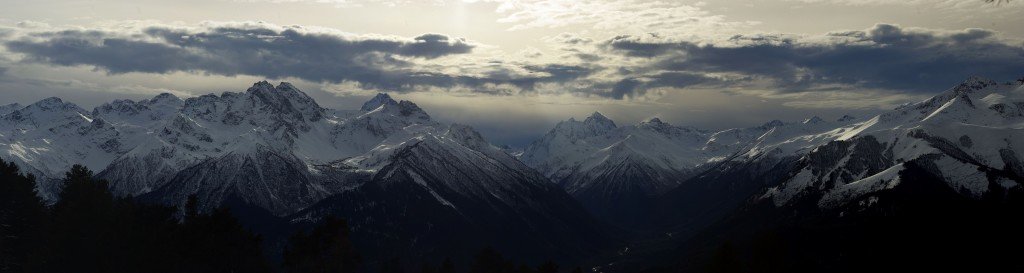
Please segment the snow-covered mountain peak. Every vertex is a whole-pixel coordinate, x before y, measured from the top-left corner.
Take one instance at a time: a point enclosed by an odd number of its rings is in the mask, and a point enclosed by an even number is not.
[[[66,125],[69,122],[79,123],[82,122],[91,122],[92,120],[88,112],[73,103],[65,102],[59,98],[53,97],[44,99],[20,109],[11,112],[3,117],[8,122],[17,124],[25,122],[34,126],[47,126],[47,124],[58,126]]]
[[[398,112],[401,116],[412,117],[419,117],[422,119],[429,120],[430,116],[421,108],[416,104],[410,101],[402,100],[397,104],[397,108]]]
[[[282,83],[277,88],[265,81],[256,83],[244,93],[224,92],[219,96],[211,94],[186,99],[181,109],[182,113],[194,119],[234,126],[244,125],[259,127],[263,130],[276,131],[284,127],[288,130],[287,134],[293,134],[297,131],[304,131],[309,130],[311,124],[322,120],[326,117],[326,110],[318,105],[313,99],[290,84]]]
[[[658,133],[664,137],[671,138],[677,140],[696,141],[700,143],[707,141],[710,134],[708,131],[688,126],[677,126],[664,122],[657,117],[642,121],[635,126],[636,128]],[[623,129],[628,127],[619,127]],[[690,142],[690,144],[695,144],[694,142]]]
[[[955,87],[955,89],[962,90],[967,90],[971,89],[975,90],[990,86],[998,84],[993,80],[986,78],[978,76],[970,76]]]
[[[1015,90],[1021,86],[1014,83],[999,84],[994,81],[978,77],[971,77],[963,82],[931,98],[920,102],[904,104],[891,111],[882,114],[878,119],[878,124],[870,124],[874,127],[889,127],[912,122],[925,121],[932,123],[939,123],[950,120],[981,125],[990,125],[994,122],[1001,123],[1001,119],[988,117],[990,110],[994,110],[1002,115],[1006,114],[1006,109],[1013,108],[1010,112],[1014,112],[1016,108],[1013,102],[996,105],[991,103],[991,99],[1001,96],[1017,97]],[[986,99],[990,101],[981,101]]]
[[[581,122],[573,118],[560,122],[550,131],[546,134],[545,138],[556,139],[554,138],[565,139],[571,142],[603,134],[616,129],[614,122],[595,112],[595,114]]]
[[[158,95],[151,99],[140,101],[140,103],[144,103],[150,105],[175,105],[179,106],[185,101],[174,94],[164,92]]]
[[[835,141],[821,142],[802,159],[804,165],[783,184],[768,192],[778,206],[808,190],[826,193],[819,206],[839,206],[866,194],[890,188],[899,183],[899,172],[907,162],[915,166],[928,166],[927,171],[944,180],[955,190],[969,196],[978,197],[994,187],[999,187],[1001,179],[1016,179],[1024,176],[1020,161],[1024,156],[1018,147],[1022,147],[1021,126],[1024,122],[1024,87],[1015,83],[999,84],[994,81],[978,77],[973,77],[924,101],[903,105],[869,120],[821,134]]]
[[[148,110],[147,103],[137,103],[131,100],[114,100],[114,101],[103,104],[94,108],[92,115],[97,116],[113,114],[126,115],[133,116],[131,115],[136,115],[144,111]]]
[[[276,114],[285,115],[291,115],[296,118],[308,121],[316,121],[324,117],[324,109],[317,104],[312,98],[289,83],[281,82],[277,88],[265,81],[261,81],[256,83],[246,91],[246,94],[261,101],[264,105]]]
[[[477,150],[483,147],[490,145],[481,134],[471,127],[470,126],[456,123],[452,123],[449,127],[445,135],[472,149]]]
[[[785,122],[775,119],[777,120],[772,120],[761,125],[760,128],[766,129],[770,129],[775,127],[784,126],[788,123],[785,123]]]
[[[654,117],[643,121],[641,121],[641,124],[665,124],[660,118]]]
[[[813,117],[807,119],[802,122],[805,124],[816,124],[825,122],[823,119],[817,116],[813,116]]]
[[[636,127],[641,128],[648,128],[658,130],[662,130],[669,127],[673,127],[673,126],[669,124],[664,122],[658,118],[654,117],[656,118],[652,118],[639,122],[636,126]]]
[[[371,111],[338,111],[321,108],[314,100],[290,84],[284,83],[274,86],[264,80],[254,84],[244,92],[226,92],[182,99],[168,93],[141,101],[115,100],[95,108],[91,113],[57,98],[43,100],[27,107],[9,105],[3,107],[14,109],[0,119],[0,156],[16,162],[41,178],[40,191],[51,200],[59,188],[59,176],[73,164],[83,164],[98,171],[97,175],[110,181],[115,193],[126,195],[153,195],[164,202],[175,203],[192,194],[198,194],[215,204],[230,194],[277,213],[286,213],[319,200],[331,194],[358,186],[380,167],[392,163],[394,152],[400,148],[426,141],[425,145],[494,160],[471,160],[466,162],[488,161],[511,165],[522,164],[487,142],[479,133],[468,126],[457,124],[446,126],[434,121],[422,108],[410,101],[395,101],[385,94],[379,96],[382,103]]]
[[[591,124],[596,127],[603,128],[615,128],[616,126],[614,122],[600,113],[596,111],[584,120],[584,123]]]
[[[84,110],[78,106],[74,104],[69,102],[65,102],[61,99],[57,97],[50,97],[29,105],[24,109],[27,111],[33,111],[37,110],[42,111],[73,111],[84,112]]]
[[[413,123],[427,123],[431,121],[430,115],[416,104],[410,101],[403,100],[395,103],[385,103],[360,116],[360,118],[375,117],[373,116],[383,117],[386,119],[393,120],[397,119],[404,123],[408,121],[413,121]]]
[[[379,93],[369,100],[364,103],[360,109],[360,110],[365,111],[372,111],[384,105],[396,105],[399,103],[393,99],[386,93]]]

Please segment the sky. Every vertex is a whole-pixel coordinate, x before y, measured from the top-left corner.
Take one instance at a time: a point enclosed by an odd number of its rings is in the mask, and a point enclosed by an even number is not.
[[[927,98],[973,75],[1006,82],[1024,77],[1024,1],[940,0],[722,0],[718,1],[570,0],[182,0],[170,1],[0,0],[0,103],[31,103],[54,95],[88,108],[116,99],[145,99],[167,91],[183,97],[242,90],[261,80],[291,82],[329,109],[354,109],[379,91],[417,103],[437,120],[472,125],[494,143],[523,146],[551,129],[557,122],[572,117],[580,119],[597,110],[624,126],[654,117],[670,123],[714,130],[758,125],[770,120],[799,121],[816,115],[831,120],[846,114],[865,118],[901,104]]]

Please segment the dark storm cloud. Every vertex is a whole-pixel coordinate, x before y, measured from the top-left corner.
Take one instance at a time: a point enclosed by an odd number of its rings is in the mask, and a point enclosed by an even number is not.
[[[161,27],[151,27],[136,33],[72,30],[33,33],[24,38],[3,43],[9,51],[25,54],[25,61],[65,66],[88,65],[116,74],[133,72],[164,73],[183,71],[232,76],[242,74],[275,78],[292,77],[321,82],[337,82],[352,81],[375,86],[400,86],[422,82],[440,82],[431,74],[420,74],[413,71],[411,62],[401,57],[429,60],[449,55],[470,53],[474,46],[463,40],[437,34],[428,34],[410,39],[386,38],[355,38],[332,34],[307,32],[292,28],[279,29],[262,27],[218,27],[194,31]],[[413,82],[391,82],[409,80]]]
[[[990,30],[973,29],[951,32],[903,28],[894,25],[880,24],[866,30],[837,32],[817,36],[739,35],[723,41],[701,43],[670,41],[663,37],[618,36],[601,43],[569,33],[545,38],[563,52],[562,63],[533,63],[527,60],[505,60],[476,63],[464,60],[459,63],[442,57],[472,53],[474,45],[462,39],[432,33],[409,38],[378,36],[357,36],[331,31],[317,31],[301,27],[283,27],[261,24],[223,24],[189,29],[154,26],[128,31],[71,30],[30,32],[19,35],[0,29],[0,38],[7,50],[24,56],[20,61],[65,66],[89,66],[114,74],[137,72],[148,73],[186,72],[229,76],[248,75],[271,78],[297,78],[315,82],[353,82],[364,88],[398,91],[465,87],[476,92],[500,95],[536,92],[540,86],[550,91],[620,99],[637,98],[656,88],[756,87],[771,90],[795,92],[868,88],[906,92],[935,91],[969,75],[980,75],[997,79],[1017,78],[1024,70],[1024,49],[1019,42],[1006,42]]]
[[[232,26],[212,27],[198,30],[152,27],[130,33],[72,30],[33,33],[23,38],[3,43],[8,50],[26,55],[25,61],[64,66],[88,65],[115,74],[135,72],[153,73],[192,72],[231,76],[238,75],[252,75],[273,78],[294,77],[316,82],[354,82],[365,88],[372,88],[403,91],[422,86],[448,88],[463,86],[475,88],[478,92],[502,93],[532,90],[539,83],[562,82],[589,76],[595,68],[571,65],[551,64],[538,65],[502,64],[481,75],[453,75],[437,72],[426,65],[440,67],[444,64],[432,64],[431,60],[446,56],[471,53],[474,46],[466,41],[439,34],[425,34],[409,39],[381,37],[355,38],[329,33],[308,32],[300,28],[273,28],[248,25],[239,27]],[[520,90],[487,89],[483,86],[512,85]],[[525,75],[512,70],[527,71]],[[419,58],[422,62],[410,60]]]
[[[613,84],[610,89],[610,93],[604,95],[607,97],[618,99],[624,99],[628,97],[644,96],[648,90],[655,88],[667,87],[682,88],[697,86],[720,86],[725,83],[721,80],[716,78],[694,73],[673,71],[664,71],[650,75],[638,77],[628,77]]]
[[[980,75],[997,79],[1017,78],[1024,72],[1024,49],[1019,42],[1008,42],[997,39],[991,31],[978,29],[950,32],[903,28],[894,25],[880,24],[868,30],[831,33],[825,36],[797,38],[773,35],[736,36],[725,43],[700,44],[687,42],[653,42],[632,36],[618,36],[606,42],[605,46],[615,52],[629,56],[649,59],[648,64],[641,69],[657,72],[720,73],[740,74],[737,84],[754,79],[769,79],[781,90],[800,91],[812,90],[824,85],[841,84],[862,87],[917,92],[933,91],[947,87],[955,81],[970,75]],[[688,86],[692,81],[680,81],[679,85]],[[665,81],[666,85],[675,86],[672,82]],[[624,83],[623,88],[631,86]]]

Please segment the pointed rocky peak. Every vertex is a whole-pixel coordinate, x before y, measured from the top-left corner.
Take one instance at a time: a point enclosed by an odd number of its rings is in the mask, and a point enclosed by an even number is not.
[[[147,101],[147,103],[152,105],[155,104],[180,104],[185,101],[173,94],[164,92],[166,93],[162,93]]]
[[[61,108],[64,104],[61,98],[55,97],[50,97],[41,100],[29,105],[28,107],[36,108],[45,110]]]
[[[803,121],[803,124],[816,124],[825,122],[823,119],[817,116],[813,116],[813,117],[807,119]]]
[[[430,120],[430,117],[424,110],[414,103],[410,101],[403,100],[397,104],[397,108],[401,116],[414,117],[418,117],[422,119]]]
[[[261,81],[253,84],[253,86],[247,89],[245,93],[248,94],[263,98],[266,97],[272,97],[277,93],[277,89],[273,85],[266,81]]]
[[[85,110],[74,104],[69,102],[65,102],[61,99],[56,97],[50,97],[29,105],[21,110],[32,112],[36,111],[49,112],[65,112],[88,113]]]
[[[642,121],[638,124],[639,127],[648,128],[652,128],[657,129],[662,128],[671,127],[671,125],[660,120],[660,118],[654,117],[649,119]]]
[[[256,83],[246,91],[246,93],[255,95],[266,101],[272,102],[277,101],[294,101],[311,102],[312,100],[308,95],[296,88],[291,84],[286,82],[282,82],[276,87],[264,80]]]
[[[478,149],[487,145],[489,145],[482,135],[470,126],[456,123],[452,123],[449,127],[445,135],[472,149]]]
[[[772,128],[786,125],[786,123],[780,120],[774,120],[767,122],[760,126],[761,128],[766,129],[770,129]]]
[[[549,137],[555,137],[560,136],[565,137],[573,141],[581,139],[604,134],[616,128],[615,123],[598,112],[595,112],[581,122],[573,118],[558,123],[548,134]]]
[[[181,109],[185,104],[186,101],[170,93],[162,93],[149,100],[145,100],[139,103],[147,105],[152,112],[150,115],[151,119],[156,120],[167,118],[171,117]]]
[[[603,115],[596,111],[589,116],[589,117],[584,120],[584,123],[595,125],[602,127],[615,128],[616,126],[614,122]]]
[[[261,81],[256,83],[246,91],[246,94],[251,95],[253,99],[257,99],[277,114],[286,115],[299,116],[303,119],[313,121],[321,118],[324,111],[312,98],[289,83],[283,82],[276,87],[266,81]],[[226,97],[226,92],[222,98]]]
[[[90,113],[76,105],[72,103],[62,101],[60,98],[53,97],[44,99],[20,109],[14,111],[5,116],[6,120],[17,122],[29,121],[34,124],[46,124],[71,120],[79,121],[83,120],[87,122],[91,121]]]
[[[294,92],[300,92],[294,85],[288,82],[280,82],[276,88],[277,89],[281,91]]]
[[[105,103],[93,109],[92,115],[114,114],[135,115],[147,109],[149,109],[142,103],[137,103],[131,100],[124,99],[126,100],[115,100],[111,102]]]
[[[907,110],[913,109],[918,113],[930,113],[940,108],[947,103],[954,100],[959,103],[968,105],[968,107],[974,108],[970,96],[978,91],[989,87],[999,85],[994,81],[976,76],[972,76],[952,88],[945,91],[929,99],[916,103],[902,105],[896,108],[896,112],[885,114],[886,118],[891,118],[898,115],[899,112],[907,112]]]
[[[654,117],[647,120],[641,122],[643,123],[656,124],[663,124],[665,123],[661,121],[660,118]]]
[[[259,90],[268,90],[275,89],[274,86],[267,81],[265,80],[254,83],[253,86],[248,89],[249,92]]]
[[[976,90],[982,89],[989,86],[997,85],[997,83],[993,80],[977,76],[971,76],[966,79],[955,87],[953,89],[954,95],[958,96],[969,93]]]
[[[845,115],[836,120],[838,121],[836,122],[846,122],[856,120],[857,118],[850,115]]]
[[[372,111],[384,105],[396,105],[399,103],[393,99],[386,93],[379,93],[369,100],[364,103],[360,109],[360,110],[365,111]]]
[[[964,84],[973,84],[980,83],[991,84],[995,84],[995,81],[994,81],[990,79],[975,75],[971,75],[973,76],[970,76],[961,83]]]

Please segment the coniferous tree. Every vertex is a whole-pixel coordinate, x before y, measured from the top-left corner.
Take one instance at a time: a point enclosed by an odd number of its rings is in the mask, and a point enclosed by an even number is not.
[[[427,262],[423,262],[421,266],[420,273],[438,273],[438,269],[429,263]]]
[[[37,196],[35,178],[31,175],[25,176],[20,174],[17,165],[0,160],[0,272],[22,272],[29,271],[34,264],[39,262],[32,259],[40,257],[40,253],[34,253],[39,247],[43,234],[42,230],[47,214],[44,201]]]
[[[517,273],[534,273],[537,271],[535,271],[529,266],[525,264],[520,264],[516,269],[514,272]]]
[[[513,265],[504,259],[501,254],[492,248],[488,247],[483,249],[477,254],[474,262],[470,269],[470,273],[507,273],[513,271]]]
[[[405,273],[404,267],[402,265],[400,258],[396,257],[388,260],[381,264],[379,271],[381,273]]]
[[[289,239],[288,245],[283,254],[283,265],[286,272],[329,272],[333,273],[338,272],[343,273],[356,272],[360,265],[360,257],[356,252],[349,238],[350,231],[345,221],[331,217],[327,217],[308,234],[302,231],[298,232]]]
[[[740,267],[738,263],[740,262],[735,249],[731,243],[727,242],[719,247],[715,252],[708,266],[707,271],[713,273],[724,273],[741,272]]]
[[[176,208],[135,202],[129,198],[117,198],[110,192],[106,181],[94,179],[92,171],[76,164],[65,175],[59,201],[49,208],[35,192],[34,177],[20,175],[16,166],[0,160],[0,256],[0,272],[200,272],[271,272],[260,248],[260,238],[246,230],[225,208],[208,215],[199,214],[197,198],[192,197],[184,213],[184,221],[178,221]]]
[[[552,261],[547,261],[537,268],[536,272],[539,273],[557,273],[559,269],[558,265]]]
[[[454,273],[456,272],[454,263],[452,262],[450,258],[446,258],[441,264],[438,269],[438,273]]]
[[[106,181],[92,180],[93,173],[86,166],[74,165],[65,175],[63,189],[59,196],[59,201],[52,206],[53,215],[50,240],[51,261],[47,262],[49,271],[58,272],[107,272],[124,271],[107,256],[117,250],[112,242],[117,235],[116,231],[117,215],[115,211],[113,195],[108,191]]]
[[[270,267],[263,256],[260,246],[261,238],[245,229],[231,214],[227,208],[219,208],[207,215],[199,214],[190,218],[186,217],[183,229],[183,241],[185,242],[184,255],[192,268],[187,271],[200,272],[271,272]]]

